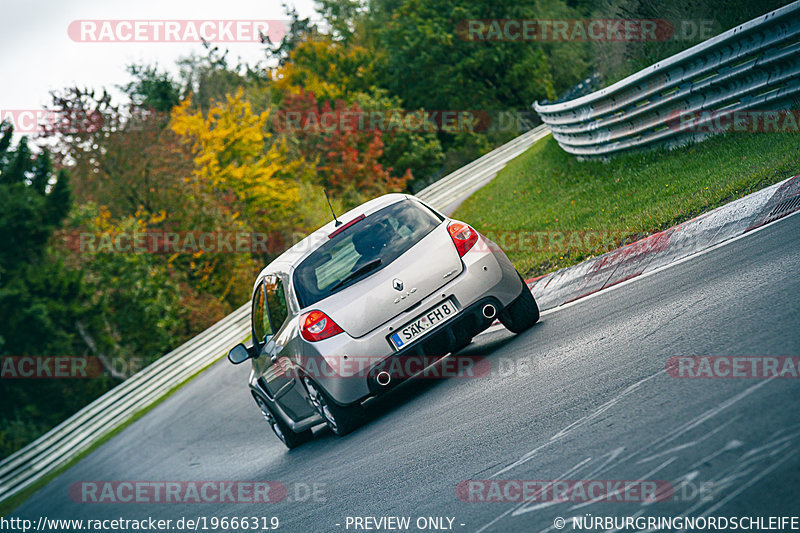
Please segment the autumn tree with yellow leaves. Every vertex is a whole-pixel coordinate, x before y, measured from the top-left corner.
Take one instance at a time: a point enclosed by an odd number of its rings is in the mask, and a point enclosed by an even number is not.
[[[357,92],[369,92],[375,84],[374,64],[376,60],[374,52],[361,45],[349,45],[333,40],[331,36],[312,32],[289,54],[288,60],[270,73],[275,88],[283,94],[295,94],[306,91],[314,93],[320,101],[335,101],[339,99],[346,99]]]
[[[283,142],[270,143],[270,134],[265,130],[269,112],[254,113],[249,102],[245,100],[241,89],[234,95],[227,95],[225,102],[215,102],[205,117],[200,110],[193,109],[191,98],[187,98],[174,109],[170,126],[190,148],[194,155],[195,170],[186,180],[193,180],[210,192],[236,219],[240,214],[249,223],[264,229],[280,228],[296,209],[300,198],[297,178],[302,176],[304,166],[302,160],[290,160],[287,156],[288,150]]]

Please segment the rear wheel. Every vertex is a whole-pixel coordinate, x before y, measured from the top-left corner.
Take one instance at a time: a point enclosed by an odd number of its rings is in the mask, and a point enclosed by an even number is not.
[[[520,296],[510,304],[500,313],[499,318],[500,322],[510,331],[514,333],[520,333],[530,328],[539,320],[540,312],[534,297],[521,275],[519,276],[523,286]]]
[[[309,401],[314,408],[322,417],[330,429],[336,434],[340,436],[346,435],[358,427],[362,421],[363,415],[363,410],[359,404],[345,407],[340,406],[332,401],[329,396],[314,383],[308,376],[303,376],[303,382],[308,393]]]
[[[265,419],[275,434],[284,444],[288,449],[292,449],[310,440],[313,436],[311,428],[297,434],[278,416],[274,413],[266,401],[256,394],[252,394]]]

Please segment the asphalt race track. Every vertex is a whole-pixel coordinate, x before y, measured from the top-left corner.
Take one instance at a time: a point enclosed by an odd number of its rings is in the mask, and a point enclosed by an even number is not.
[[[278,516],[281,531],[346,531],[346,517],[410,516],[413,532],[417,517],[450,517],[455,531],[552,531],[555,518],[579,516],[778,516],[797,510],[796,487],[800,482],[800,381],[796,379],[686,379],[671,377],[664,368],[672,356],[799,356],[800,348],[800,216],[791,216],[727,245],[657,273],[549,313],[531,330],[516,337],[502,329],[479,336],[462,354],[485,355],[493,364],[489,376],[473,379],[419,380],[370,405],[370,422],[352,434],[340,439],[321,427],[313,441],[289,453],[269,431],[245,387],[248,366],[220,362],[29,499],[14,515],[29,518],[147,518]],[[67,490],[78,481],[134,481],[216,480],[279,481],[288,488],[287,499],[274,504],[110,504],[74,503]],[[664,502],[462,502],[455,491],[460,481],[475,480],[669,480],[674,495]]]

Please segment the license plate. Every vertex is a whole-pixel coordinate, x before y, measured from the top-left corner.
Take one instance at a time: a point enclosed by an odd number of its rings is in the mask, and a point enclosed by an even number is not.
[[[417,317],[390,336],[391,341],[395,347],[399,349],[427,332],[438,324],[445,321],[456,314],[456,307],[450,300],[445,302]]]

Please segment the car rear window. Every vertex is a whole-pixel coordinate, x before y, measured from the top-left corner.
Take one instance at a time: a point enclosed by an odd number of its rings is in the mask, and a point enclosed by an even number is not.
[[[414,245],[441,223],[440,219],[418,202],[406,199],[388,206],[368,216],[349,227],[322,245],[299,264],[294,273],[294,285],[301,307],[309,306],[384,268]],[[377,259],[381,261],[376,267],[342,284],[343,280],[359,269]]]

